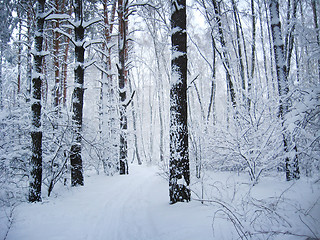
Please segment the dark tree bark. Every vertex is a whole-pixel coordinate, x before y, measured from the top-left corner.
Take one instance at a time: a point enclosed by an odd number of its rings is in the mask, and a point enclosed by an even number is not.
[[[127,1],[118,0],[118,7],[119,29],[119,36],[118,40],[119,50],[119,62],[118,71],[119,85],[120,105],[119,109],[120,115],[120,156],[119,154],[120,174],[128,174],[127,147],[127,102],[126,104],[127,98],[126,88],[127,86],[127,72],[126,68],[127,56],[127,13],[128,15],[127,8]]]
[[[2,94],[3,90],[2,91],[3,86],[2,88],[3,83],[2,76],[2,66],[3,62],[2,58],[3,54],[3,46],[1,42],[0,43],[0,55],[1,53],[0,58],[0,110],[2,110],[3,106],[3,101],[2,97],[4,96]]]
[[[263,63],[265,75],[266,80],[267,94],[268,100],[270,97],[269,80],[267,64],[267,59],[265,47],[264,32],[263,23],[262,6],[263,6],[260,0],[258,0],[257,4],[259,8],[258,8],[260,20],[259,19],[260,31],[260,37],[262,46],[263,56]]]
[[[20,94],[21,88],[21,69],[22,61],[21,57],[22,53],[22,24],[21,11],[18,9],[17,9],[19,25],[18,32],[18,64],[17,69],[18,67],[17,85],[17,94]]]
[[[292,51],[293,53],[294,43],[294,36],[296,21],[297,4],[298,2],[297,0],[288,0],[287,19],[288,28],[287,33],[285,39],[285,51],[287,70],[287,76],[289,76],[291,67]],[[291,10],[291,1],[293,2],[292,9],[292,12]]]
[[[271,0],[269,5],[271,24],[271,29],[273,41],[276,67],[277,78],[278,82],[278,88],[280,99],[279,117],[281,118],[283,127],[283,135],[284,149],[286,169],[286,177],[287,181],[294,179],[299,179],[299,167],[298,162],[297,149],[293,142],[291,133],[289,131],[285,126],[285,117],[289,110],[289,95],[288,97],[289,87],[287,77],[287,71],[286,60],[284,52],[284,46],[282,37],[280,17],[279,16],[279,4],[278,0]],[[289,158],[294,155],[293,159]],[[296,154],[289,154],[294,152]]]
[[[231,77],[230,70],[230,64],[228,58],[226,47],[226,39],[225,41],[222,25],[221,19],[221,15],[218,3],[216,0],[212,0],[213,5],[215,14],[215,20],[218,26],[218,30],[220,42],[222,49],[222,59],[224,67],[226,71],[227,90],[229,95],[230,95],[230,98],[233,108],[236,108],[236,96],[235,91]]]
[[[75,55],[74,84],[75,84],[73,93],[72,98],[72,104],[73,112],[72,116],[74,136],[73,143],[71,147],[70,159],[71,165],[71,185],[73,186],[84,185],[81,150],[81,133],[82,129],[83,109],[84,82],[84,55],[85,51],[84,46],[84,38],[83,15],[83,5],[82,0],[74,0],[73,3],[76,24],[74,29],[75,35]]]
[[[68,65],[67,61],[68,61],[69,50],[70,40],[68,37],[64,37],[65,39],[65,46],[64,50],[62,68],[61,67],[62,75],[61,86],[62,102],[64,107],[66,107],[67,91],[67,81],[68,69]],[[61,9],[63,9],[64,10],[66,6],[66,0],[63,0]],[[72,30],[70,27],[67,31],[67,32],[70,36]],[[69,15],[73,14],[72,13],[72,8],[70,7],[69,11]]]
[[[254,0],[251,0],[251,5],[252,23],[252,35],[251,54],[251,74],[248,80],[248,106],[250,110],[251,105],[251,101],[252,83],[254,78],[255,70],[255,63],[256,45],[256,20],[255,11]]]
[[[27,97],[26,101],[29,102],[31,97],[31,87],[32,69],[32,57],[31,50],[32,40],[31,31],[33,18],[32,13],[32,2],[30,3],[29,1],[27,8],[28,9],[27,14],[27,22],[29,23],[27,26]]]
[[[186,21],[186,0],[171,0],[171,28],[172,33],[171,37],[172,45],[171,76],[170,97],[170,157],[169,168],[170,172],[169,183],[169,189],[170,203],[173,204],[177,202],[190,201],[191,194],[189,189],[190,179],[188,144],[187,110],[187,44]]]
[[[210,9],[206,6],[206,1],[202,0],[201,4],[205,9],[205,18],[210,27],[211,46],[212,50],[212,65],[208,62],[207,62],[211,70],[212,75],[211,84],[210,98],[208,108],[206,120],[208,125],[210,119],[211,113],[212,112],[213,123],[215,126],[216,120],[216,103],[215,105],[216,98],[215,100],[216,92],[216,53],[217,53],[215,36],[214,33],[214,27],[211,20],[211,13]],[[199,176],[200,177],[201,176],[197,174],[197,176]]]
[[[316,33],[317,41],[318,46],[320,47],[320,36],[318,20],[317,11],[317,5],[316,0],[312,0],[312,4],[313,16],[314,25]],[[318,61],[318,66],[319,82],[320,80],[320,58]]]
[[[242,84],[242,89],[243,93],[242,94],[244,102],[246,102],[246,88],[245,73],[243,59],[243,55],[241,46],[240,35],[240,21],[238,13],[237,4],[236,6],[235,0],[232,0],[233,11],[235,22],[236,34],[236,38],[238,50],[238,55],[240,71],[241,82]],[[249,82],[248,83],[249,85]]]
[[[30,171],[29,200],[31,202],[36,202],[41,201],[42,168],[42,141],[41,118],[41,105],[42,69],[42,63],[43,55],[42,51],[43,47],[43,38],[44,18],[45,0],[38,0],[36,8],[37,8],[36,19],[35,42],[34,67],[34,71],[32,81],[32,94],[31,117],[32,124],[31,137],[32,154],[30,164],[31,173]]]
[[[53,31],[54,29],[53,36],[54,36],[53,41],[53,50],[54,48],[53,54],[54,58],[53,56],[54,73],[55,83],[53,91],[53,105],[56,109],[60,104],[61,91],[60,70],[60,34],[57,30],[56,32],[55,29],[59,29],[60,25],[60,21],[58,19],[53,22]],[[55,0],[55,8],[57,9],[57,13],[59,13],[60,4],[59,0]]]

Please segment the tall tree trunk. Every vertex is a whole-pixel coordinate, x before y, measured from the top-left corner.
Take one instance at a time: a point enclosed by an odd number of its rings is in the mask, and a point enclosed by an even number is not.
[[[135,156],[136,154],[138,164],[141,165],[142,163],[139,152],[138,142],[137,129],[136,122],[137,122],[136,118],[136,114],[134,101],[132,101],[132,116],[133,126],[134,136],[135,152]],[[129,89],[131,93],[132,91],[132,85],[130,80],[129,82]],[[134,161],[134,157],[133,160],[131,161]]]
[[[64,37],[65,39],[65,45],[63,57],[62,68],[61,70],[62,72],[61,88],[62,100],[63,106],[66,107],[67,93],[67,81],[68,69],[68,65],[67,61],[68,61],[69,50],[70,40],[68,37]],[[62,7],[62,9],[65,9],[66,4],[65,3],[66,0],[63,0]],[[71,32],[71,28],[70,27],[67,31],[67,32],[70,36]],[[70,8],[69,13],[70,17],[72,13],[72,8]]]
[[[318,47],[320,47],[320,33],[318,21],[316,0],[312,0],[312,4],[313,16],[315,31],[316,31],[317,41]],[[319,83],[320,81],[320,58],[318,61],[318,67]]]
[[[41,201],[42,168],[42,141],[41,118],[41,98],[42,72],[42,63],[43,55],[42,51],[43,47],[43,38],[44,18],[45,0],[38,0],[36,6],[37,10],[36,17],[35,43],[34,66],[34,71],[32,81],[32,96],[31,115],[32,125],[31,136],[32,154],[30,164],[31,173],[30,171],[29,201],[34,202]]]
[[[120,116],[120,154],[119,158],[120,168],[120,175],[128,174],[127,147],[127,112],[126,110],[127,106],[126,104],[127,98],[126,94],[127,76],[126,66],[127,56],[127,10],[126,6],[127,0],[125,0],[124,4],[123,0],[118,0],[118,7],[119,29],[119,36],[118,40],[119,50],[119,63],[118,70],[119,86],[120,104],[119,108]]]
[[[208,124],[210,119],[211,113],[212,110],[213,119],[213,123],[215,126],[216,120],[216,106],[215,102],[216,90],[216,51],[216,45],[214,37],[211,32],[211,37],[212,55],[212,69],[211,67],[212,72],[211,87],[210,95],[210,99],[208,107],[207,115],[206,119]]]
[[[272,93],[275,94],[276,94],[276,84],[275,80],[276,74],[274,70],[275,69],[274,64],[274,60],[273,62],[274,56],[273,51],[272,40],[271,25],[269,19],[269,15],[267,10],[268,8],[268,0],[263,0],[264,2],[265,7],[266,11],[265,10],[266,16],[267,28],[268,32],[269,46],[270,59],[271,79]]]
[[[189,189],[190,179],[188,144],[188,133],[187,110],[187,44],[186,21],[186,0],[171,0],[171,26],[172,36],[171,34],[172,52],[171,67],[172,67],[170,87],[170,157],[169,168],[170,172],[169,181],[169,190],[170,202],[171,204],[183,201],[190,201],[191,194]]]
[[[240,70],[240,74],[242,86],[242,93],[244,102],[246,102],[246,85],[244,68],[243,59],[243,55],[241,47],[240,38],[240,30],[239,28],[240,24],[240,20],[238,14],[238,10],[236,5],[235,0],[232,0],[233,12],[234,18],[235,20],[236,36],[238,51],[238,55]],[[249,82],[248,83],[249,85]]]
[[[18,15],[19,26],[18,31],[18,64],[17,69],[18,67],[17,85],[17,94],[20,94],[21,88],[21,68],[22,60],[21,62],[22,48],[22,25],[21,10],[19,9],[17,9]]]
[[[3,53],[3,45],[4,44],[0,43],[0,55],[1,53],[0,58],[0,110],[2,110],[3,106],[3,84],[2,73],[2,69],[3,59],[2,61]]]
[[[83,106],[84,84],[84,51],[85,53],[84,44],[84,38],[83,15],[83,5],[82,0],[74,0],[73,4],[75,15],[75,21],[77,24],[74,29],[75,35],[75,54],[74,85],[74,89],[72,97],[72,104],[73,112],[72,116],[73,124],[73,143],[71,147],[70,159],[71,165],[71,185],[74,186],[80,185],[84,185],[81,150],[81,139],[83,112]]]
[[[102,46],[103,53],[102,54],[103,71],[101,73],[100,103],[99,106],[99,129],[101,136],[106,135],[108,138],[108,146],[106,146],[107,151],[102,161],[104,170],[106,174],[114,173],[115,168],[118,157],[118,143],[116,143],[118,138],[115,125],[116,117],[116,99],[119,95],[116,95],[114,80],[111,71],[112,71],[111,58],[111,49],[110,45],[111,41],[111,35],[113,31],[114,22],[117,0],[112,0],[112,3],[108,0],[103,0],[104,18],[104,42]],[[109,11],[108,7],[111,3],[111,16],[109,20]],[[105,104],[107,105],[105,108]]]
[[[53,42],[53,49],[54,49],[53,53],[54,59],[53,57],[54,73],[54,79],[55,77],[54,83],[55,83],[53,91],[53,106],[57,109],[60,103],[60,92],[61,88],[60,83],[61,85],[60,78],[60,51],[60,33],[55,29],[59,29],[60,25],[60,24],[59,20],[57,20],[53,22],[53,31],[54,29],[53,37],[54,35]],[[57,10],[57,15],[59,12],[58,8],[60,8],[58,0],[55,0],[55,7]],[[58,112],[60,110],[56,109],[54,109]]]
[[[236,108],[236,96],[235,91],[231,77],[230,70],[230,64],[228,58],[226,47],[226,42],[224,36],[221,19],[221,15],[220,10],[218,4],[216,0],[212,0],[213,5],[215,14],[215,20],[218,25],[218,30],[220,41],[220,42],[222,49],[222,59],[224,67],[226,71],[227,90],[230,97],[230,98],[233,108]]]
[[[269,11],[270,9],[271,30],[273,39],[274,51],[278,84],[278,88],[280,99],[280,104],[279,115],[282,121],[283,129],[283,133],[284,151],[286,167],[286,177],[287,181],[299,178],[299,169],[298,162],[297,149],[293,141],[292,137],[292,133],[285,127],[285,123],[286,115],[289,109],[289,95],[288,97],[289,87],[287,77],[287,73],[286,60],[284,52],[284,46],[282,37],[280,17],[279,16],[279,4],[278,0],[270,0]]]
[[[205,9],[205,16],[206,20],[210,26],[211,43],[212,51],[212,66],[208,61],[208,64],[210,67],[212,73],[211,86],[210,98],[208,108],[206,120],[208,125],[210,119],[211,113],[212,110],[213,114],[213,124],[215,124],[216,120],[216,114],[215,110],[216,108],[215,104],[216,86],[216,52],[217,54],[216,43],[214,33],[214,27],[212,23],[209,9],[208,9],[204,0],[202,0],[201,3],[202,5]]]
[[[252,83],[254,78],[255,70],[255,63],[256,45],[256,20],[255,11],[254,0],[251,0],[251,5],[252,23],[252,34],[251,53],[251,72],[250,76],[248,80],[248,106],[250,110],[251,105],[251,101]]]
[[[154,135],[153,118],[154,120],[153,113],[154,95],[152,93],[152,85],[148,86],[148,92],[149,108],[150,116],[149,120],[150,126],[149,143],[149,162],[152,162],[153,156],[153,151]]]
[[[110,48],[111,41],[111,37],[113,30],[116,8],[117,4],[117,0],[113,0],[112,4],[111,13],[111,17],[109,23],[109,34],[107,38],[107,72],[108,70],[107,81],[108,81],[107,86],[108,99],[109,105],[107,113],[108,117],[108,126],[111,145],[110,144],[111,149],[109,159],[109,163],[111,160],[111,166],[113,169],[113,171],[117,170],[119,155],[119,135],[118,126],[119,122],[117,108],[118,100],[119,98],[117,89],[118,89],[117,83],[112,74],[111,53],[111,46]]]
[[[160,55],[159,57],[160,49],[158,43],[158,29],[159,25],[156,24],[155,16],[154,15],[154,11],[152,11],[153,15],[152,17],[150,13],[150,17],[153,20],[151,20],[148,27],[152,37],[154,53],[157,67],[156,78],[156,84],[158,103],[159,118],[160,130],[160,140],[159,145],[160,161],[163,162],[164,160],[164,132],[163,113],[162,109],[163,101],[163,93],[162,76],[160,62]],[[152,117],[151,119],[151,127],[152,125]],[[151,111],[151,116],[152,114],[152,109]],[[152,143],[152,141],[149,142]],[[151,88],[150,91],[151,93]],[[152,156],[152,151],[151,154]]]
[[[48,89],[47,73],[48,71],[48,64],[46,60],[46,58],[44,58],[43,61],[43,74],[44,76],[42,80],[42,103],[43,103],[42,107],[45,108],[47,103]],[[44,47],[46,53],[48,50],[48,41],[46,38],[44,42]]]
[[[291,13],[291,2],[292,0],[288,0],[287,19],[287,23],[288,27],[287,32],[285,39],[285,51],[287,70],[287,76],[289,76],[291,67],[291,61],[294,44],[294,34],[296,22],[297,2],[298,4],[297,0],[293,0],[292,13],[292,16]]]
[[[159,114],[160,132],[160,141],[159,145],[160,161],[163,162],[164,160],[164,131],[163,114],[162,107],[163,99],[161,95],[162,95],[162,88],[163,87],[159,87],[158,98],[159,103],[158,106],[159,110]],[[161,86],[161,84],[159,85]]]
[[[263,54],[263,63],[265,75],[266,81],[267,96],[269,100],[270,95],[269,84],[269,80],[267,64],[267,60],[265,47],[264,32],[263,23],[262,18],[263,20],[262,9],[262,3],[258,0],[259,13],[260,21],[259,20],[260,26],[260,36],[262,48]]]
[[[29,23],[27,26],[27,96],[26,101],[29,102],[31,97],[31,87],[32,69],[32,53],[31,55],[32,39],[31,32],[33,19],[31,13],[32,15],[32,3],[28,3],[27,9],[28,7],[27,16],[27,22]]]

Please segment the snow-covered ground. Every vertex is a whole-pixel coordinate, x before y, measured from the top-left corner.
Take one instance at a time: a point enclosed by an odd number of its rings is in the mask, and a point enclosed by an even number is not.
[[[306,239],[308,235],[320,234],[315,224],[319,223],[320,215],[319,201],[315,203],[320,197],[320,185],[301,180],[293,184],[271,178],[263,180],[248,193],[249,185],[241,182],[244,178],[236,176],[232,173],[212,173],[205,176],[208,185],[204,187],[204,198],[221,199],[218,203],[213,202],[202,204],[194,199],[202,192],[193,193],[193,201],[186,203],[181,203],[170,205],[168,199],[168,182],[158,175],[158,168],[152,167],[130,165],[130,175],[108,177],[103,175],[86,177],[84,187],[72,188],[68,190],[59,190],[57,195],[44,200],[40,203],[34,204],[24,203],[17,206],[12,217],[14,221],[6,240],[65,240],[173,240],[240,239],[234,228],[236,222],[229,221],[238,219],[241,223],[240,230],[256,231],[259,224],[265,226],[269,223],[271,231],[274,223],[279,231],[295,232],[305,236],[300,237],[293,235],[285,236],[281,234],[274,238],[269,234],[270,239]],[[4,218],[2,218],[0,231],[2,240],[6,227]],[[193,184],[193,189],[201,189],[201,183]],[[250,239],[265,239],[261,234]],[[315,222],[309,220],[309,216],[313,216]],[[303,210],[310,211],[303,214]],[[307,217],[302,216],[307,213]]]
[[[86,178],[85,186],[66,191],[57,197],[48,199],[39,204],[23,204],[17,207],[14,223],[8,235],[7,240],[29,239],[38,240],[97,240],[101,239],[116,240],[142,240],[161,239],[165,240],[176,239],[186,239],[182,236],[188,236],[188,239],[198,239],[199,234],[205,239],[210,239],[212,235],[211,222],[211,213],[203,206],[195,201],[185,204],[168,205],[168,185],[166,181],[157,175],[157,169],[149,167],[131,166],[129,175],[108,177],[101,175]]]

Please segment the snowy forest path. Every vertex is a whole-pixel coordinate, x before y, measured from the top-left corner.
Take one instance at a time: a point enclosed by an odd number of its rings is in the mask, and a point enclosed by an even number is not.
[[[158,168],[152,167],[134,165],[130,167],[130,175],[108,177],[103,175],[87,177],[85,187],[73,188],[68,191],[61,191],[57,197],[52,197],[38,204],[30,204],[26,203],[18,206],[14,219],[14,223],[6,240],[26,239],[41,240],[143,240],[198,239],[199,233],[207,239],[212,238],[211,220],[210,213],[205,213],[207,209],[195,202],[184,204],[169,205],[168,188],[168,183],[157,174]]]

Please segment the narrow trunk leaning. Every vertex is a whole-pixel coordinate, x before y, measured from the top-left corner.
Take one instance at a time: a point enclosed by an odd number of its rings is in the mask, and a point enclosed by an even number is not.
[[[171,69],[170,96],[170,156],[169,169],[170,173],[169,180],[169,189],[170,203],[173,204],[177,202],[190,201],[191,196],[189,187],[190,181],[189,159],[188,148],[187,108],[187,44],[186,21],[186,0],[171,0],[171,32],[172,50]]]
[[[287,181],[294,179],[299,179],[299,169],[298,160],[297,149],[294,143],[292,133],[285,127],[285,123],[286,115],[289,110],[289,100],[290,100],[288,95],[289,91],[289,87],[287,77],[287,71],[286,60],[284,52],[284,45],[282,37],[280,17],[279,16],[279,4],[278,0],[271,0],[269,5],[271,25],[271,29],[273,41],[276,67],[277,78],[278,82],[278,88],[280,100],[279,107],[279,116],[281,120],[283,128],[284,155],[285,156],[286,176]]]
[[[44,36],[43,32],[44,24],[44,18],[45,0],[38,0],[36,7],[36,19],[35,42],[34,46],[35,48],[34,61],[32,78],[31,113],[31,121],[32,125],[31,132],[31,148],[32,154],[30,164],[30,170],[31,168],[29,183],[29,202],[37,202],[41,201],[42,168],[42,140],[41,117],[41,97],[42,77],[43,41]]]

